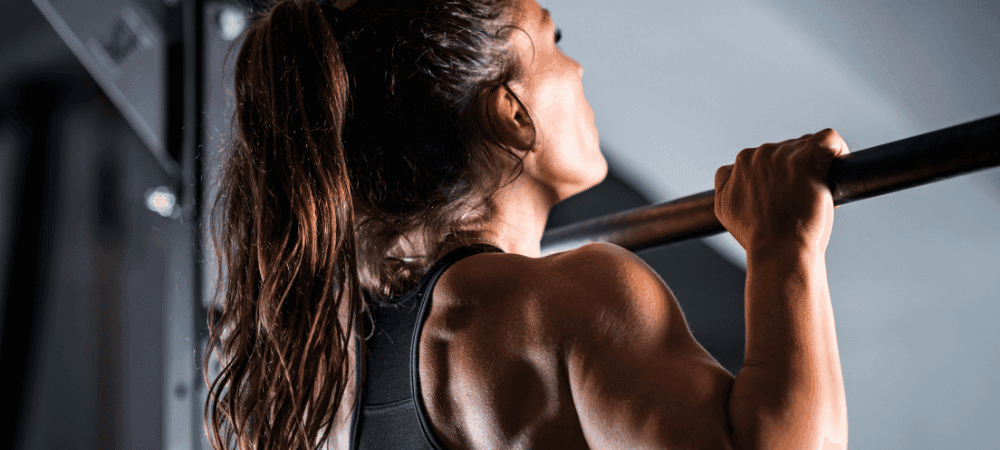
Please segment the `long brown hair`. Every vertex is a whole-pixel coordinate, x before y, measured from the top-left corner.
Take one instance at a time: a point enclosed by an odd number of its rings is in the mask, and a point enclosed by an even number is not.
[[[384,300],[413,288],[443,246],[445,236],[472,229],[492,212],[491,194],[520,174],[521,160],[485,115],[484,95],[516,78],[520,70],[509,44],[517,9],[513,0],[408,0],[361,3],[342,13],[308,0],[281,0],[257,17],[244,35],[235,66],[235,107],[232,138],[213,210],[212,235],[221,265],[216,301],[222,313],[211,320],[209,348],[216,350],[222,367],[218,376],[211,380],[205,412],[209,440],[216,449],[311,449],[321,447],[329,438],[349,380],[350,348],[367,305],[364,291]]]

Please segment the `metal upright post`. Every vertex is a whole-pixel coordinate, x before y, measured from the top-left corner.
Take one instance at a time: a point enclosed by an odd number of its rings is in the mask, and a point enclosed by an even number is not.
[[[191,306],[193,310],[193,323],[191,341],[194,371],[191,394],[192,402],[191,418],[192,424],[191,449],[198,449],[202,446],[203,422],[202,405],[205,389],[202,380],[201,362],[204,349],[200,347],[206,320],[203,307],[202,226],[202,175],[201,158],[203,133],[202,126],[205,107],[203,97],[204,70],[203,45],[203,15],[204,5],[202,0],[181,0],[184,83],[184,139],[185,145],[182,157],[183,183],[181,197],[184,201],[184,219],[190,228],[192,260],[191,273]]]
[[[204,316],[201,312],[202,283],[200,242],[201,236],[201,153],[203,105],[203,71],[201,18],[203,6],[202,0],[164,0],[166,8],[166,24],[168,39],[166,70],[167,83],[165,101],[168,151],[179,159],[181,172],[177,195],[181,209],[180,219],[184,226],[185,234],[179,237],[171,259],[175,277],[169,284],[169,294],[167,338],[168,351],[166,396],[170,398],[165,413],[165,445],[171,449],[199,449],[202,443],[202,412],[200,399],[203,393],[200,363],[199,335],[203,328],[199,322]]]

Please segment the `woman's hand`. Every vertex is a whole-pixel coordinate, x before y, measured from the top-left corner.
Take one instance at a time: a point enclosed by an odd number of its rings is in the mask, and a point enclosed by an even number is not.
[[[774,249],[794,247],[806,251],[824,253],[829,241],[834,208],[831,193],[827,185],[828,170],[833,158],[849,153],[847,145],[837,132],[830,128],[777,144],[769,143],[754,149],[744,149],[738,155],[734,164],[718,168],[715,179],[715,211],[719,220],[750,255]]]
[[[747,279],[745,295],[746,327],[746,352],[744,364],[735,379],[729,395],[728,418],[735,446],[739,448],[813,449],[846,446],[848,433],[846,400],[824,258],[831,231],[834,205],[827,181],[829,167],[834,157],[848,153],[847,145],[835,131],[828,129],[801,138],[741,151],[734,164],[720,168],[716,175],[715,211],[719,220],[747,251]]]

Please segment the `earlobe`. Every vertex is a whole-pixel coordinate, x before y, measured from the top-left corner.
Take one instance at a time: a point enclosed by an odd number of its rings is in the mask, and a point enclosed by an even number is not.
[[[506,85],[501,85],[490,91],[487,101],[488,106],[488,121],[491,125],[493,132],[505,142],[516,148],[523,150],[529,150],[534,147],[535,131],[530,115],[523,104],[512,90]]]

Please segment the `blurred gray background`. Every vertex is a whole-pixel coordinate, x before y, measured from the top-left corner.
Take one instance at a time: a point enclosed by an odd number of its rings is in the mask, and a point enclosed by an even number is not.
[[[0,442],[16,449],[204,449],[200,420],[204,391],[199,364],[213,276],[211,248],[202,241],[198,200],[210,196],[230,113],[226,54],[247,3],[144,0],[0,0],[0,326],[4,416],[16,418],[0,424]],[[550,218],[550,227],[711,189],[715,168],[732,162],[738,150],[833,127],[855,151],[1000,112],[1000,2],[980,0],[931,1],[651,0],[540,0],[563,31],[563,50],[584,64],[586,89],[612,170],[606,182],[556,207]],[[857,449],[1000,448],[1000,334],[993,325],[1000,310],[1000,171],[991,170],[844,206],[838,210],[827,258],[849,409],[851,445]],[[742,364],[744,253],[727,234],[638,253],[670,284],[697,339],[733,374]]]

